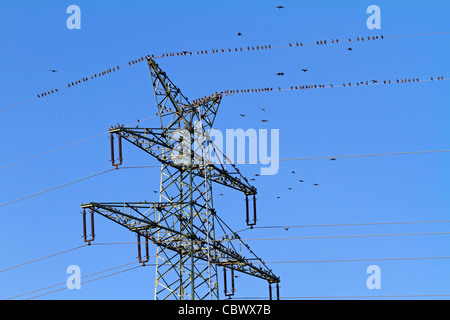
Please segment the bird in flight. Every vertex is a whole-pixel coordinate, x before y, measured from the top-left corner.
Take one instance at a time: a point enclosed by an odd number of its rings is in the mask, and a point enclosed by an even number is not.
[[[53,70],[48,70],[51,72],[56,73],[58,71],[51,69]]]
[[[224,196],[224,194],[219,194],[220,196]]]
[[[303,180],[297,180],[302,183],[305,181]]]
[[[330,161],[336,161],[338,159],[334,158],[331,158]]]
[[[346,50],[351,51],[352,51],[352,48],[349,48]]]
[[[318,184],[316,183],[312,184],[315,186],[318,186]]]
[[[245,117],[247,115],[243,114],[240,114],[241,117]]]
[[[238,34],[237,32],[237,36],[242,36],[242,33],[239,32]]]
[[[276,75],[280,76],[284,76],[284,73],[282,72],[278,72],[280,73],[276,73]]]
[[[262,111],[265,111],[265,108],[261,108]]]
[[[295,174],[295,171],[290,172],[293,174]]]
[[[278,199],[280,199],[280,196],[275,197]]]
[[[288,190],[292,190],[293,188],[292,187],[288,187]]]
[[[275,8],[280,9],[284,9],[284,6],[278,6]]]
[[[301,69],[301,71],[305,72],[309,71],[306,69]]]
[[[268,122],[268,120],[261,120],[261,122]]]

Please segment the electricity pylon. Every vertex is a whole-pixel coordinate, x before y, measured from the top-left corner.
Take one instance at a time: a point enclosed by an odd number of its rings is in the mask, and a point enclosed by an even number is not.
[[[137,235],[139,261],[144,264],[149,260],[148,247],[149,241],[157,245],[155,288],[155,299],[219,299],[218,267],[222,266],[224,273],[224,296],[232,296],[234,292],[234,272],[241,272],[268,281],[270,298],[272,298],[272,284],[276,284],[278,297],[278,284],[280,280],[251,250],[249,246],[219,218],[213,206],[212,184],[217,183],[244,193],[246,202],[246,223],[252,227],[256,222],[256,196],[257,191],[221,151],[217,149],[207,134],[212,127],[222,98],[222,93],[217,93],[190,103],[187,99],[152,59],[147,57],[161,124],[161,128],[128,128],[119,125],[110,129],[112,165],[118,168],[122,163],[122,139],[129,142],[161,162],[161,173],[159,202],[82,203],[84,240],[89,243],[94,240],[94,213],[99,214],[125,227]],[[86,216],[90,212],[91,232],[88,236]],[[227,270],[231,271],[231,291],[227,286]],[[249,209],[249,197],[253,197],[253,218]],[[141,253],[142,247],[141,238],[145,239],[145,259]],[[217,225],[223,233],[220,239],[216,234]],[[215,161],[211,162],[209,156],[213,150],[215,155]],[[118,144],[118,160],[115,153],[116,144]]]

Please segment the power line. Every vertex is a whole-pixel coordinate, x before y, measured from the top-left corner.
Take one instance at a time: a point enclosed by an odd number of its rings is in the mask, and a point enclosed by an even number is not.
[[[297,158],[277,159],[272,159],[272,161],[292,161],[307,160],[324,159],[337,158],[360,157],[378,156],[397,155],[416,154],[435,153],[439,153],[450,152],[450,150],[433,150],[431,151],[419,151],[405,152],[389,153],[367,154],[351,155],[312,157]],[[83,178],[46,190],[6,203],[0,205],[0,208],[10,204],[24,200],[42,194],[80,182],[101,175],[105,174],[118,169],[150,168],[161,167],[160,166],[153,166],[144,166],[124,167],[120,167],[116,169],[111,169]],[[91,138],[88,138],[53,150],[48,152],[47,153],[58,150],[63,148],[86,140]],[[250,161],[245,161],[243,162],[232,162],[232,164],[248,164]],[[36,157],[40,155],[36,155],[36,156],[26,159],[19,161],[20,162],[28,160]],[[0,169],[6,167],[7,166],[0,167]],[[14,164],[10,164],[9,166]],[[41,154],[42,155],[46,153]]]
[[[450,257],[446,256],[442,256],[440,257],[417,257],[395,258],[377,258],[355,259],[340,259],[318,260],[310,260],[288,261],[266,261],[267,264],[292,264],[313,263],[326,263],[349,262],[356,262],[379,261],[401,261],[424,260],[437,260],[450,259]]]
[[[62,188],[80,182],[111,172],[123,169],[133,169],[150,168],[161,167],[156,165],[154,166],[135,166],[125,167],[115,168],[100,172],[80,179],[69,182],[65,184],[42,191],[28,196],[11,201],[0,205],[0,208],[11,204],[31,198],[42,194]]]
[[[294,225],[272,226],[254,226],[253,225],[253,229],[257,229],[280,228],[303,228],[326,227],[336,227],[359,226],[365,226],[388,225],[411,224],[415,224],[438,223],[449,223],[450,220],[439,220],[437,221],[415,221],[393,222],[382,222],[362,223],[358,223],[338,224],[334,224],[300,225]],[[250,230],[251,228],[247,228],[244,230]]]
[[[80,283],[80,284],[84,284],[102,279],[115,275],[133,270],[138,268],[143,267],[143,265],[139,265],[128,269],[123,270],[113,273],[100,277]],[[26,299],[24,300],[29,300],[46,295],[60,291],[68,289],[71,286],[66,286],[66,287],[55,290],[38,295]]]
[[[69,249],[53,254],[40,258],[29,261],[21,264],[10,267],[0,270],[0,272],[2,272],[13,269],[29,264],[46,259],[59,255],[76,250],[86,246],[88,245],[81,245],[83,246],[79,246]]]
[[[24,293],[11,297],[5,299],[5,300],[9,300],[13,299],[26,295],[44,290],[55,287],[60,285],[67,284],[66,280],[65,282],[63,282],[45,287],[31,291]],[[80,277],[80,279],[87,278],[92,276],[95,275],[109,271],[133,264],[137,263],[137,261],[134,261],[129,263],[114,267],[104,270],[90,274]]]
[[[36,97],[1,109],[0,112],[44,97],[45,96],[55,94],[65,89],[73,87],[79,84],[88,82],[91,78],[91,80],[106,76],[122,69],[137,64],[150,58],[156,59],[169,57],[193,55],[198,55],[209,54],[207,50],[198,50],[196,51],[184,51],[172,53],[164,53],[158,56],[150,54],[128,61],[128,64],[121,66],[123,67],[117,66],[109,68],[101,72],[93,74],[89,77],[84,77],[80,80],[73,81],[68,83],[67,86],[57,89],[53,89],[39,93]],[[314,43],[309,43],[295,42],[294,44],[290,43],[287,45],[278,46],[266,45],[256,45],[244,47],[244,49],[235,47],[233,51],[231,48],[225,49],[213,49],[209,51],[209,53],[227,53],[248,51],[263,50],[281,48],[296,47],[311,46],[327,44],[334,44],[354,42],[364,42],[364,39],[369,40],[394,39],[412,37],[438,35],[449,34],[450,32],[437,32],[433,33],[429,33],[397,36],[384,37],[383,35],[378,36],[364,37],[345,40],[331,39],[331,41],[319,40]]]
[[[112,169],[111,169],[94,174],[68,183],[39,192],[28,196],[11,201],[0,205],[0,208],[17,202],[21,201],[52,191],[68,186],[73,184],[93,178],[110,172],[113,171],[118,170],[114,168]]]
[[[407,294],[403,295],[372,295],[374,296],[366,295],[342,296],[306,296],[292,297],[294,296],[288,297],[280,297],[280,299],[294,299],[298,300],[301,299],[349,299],[374,298],[372,299],[381,298],[415,298],[436,297],[434,298],[443,297],[450,297],[450,294],[424,294],[410,295]],[[265,297],[231,297],[230,300],[266,300],[269,298]]]
[[[450,150],[430,150],[428,151],[419,151],[399,152],[385,153],[363,154],[333,156],[311,157],[295,158],[279,159],[279,161],[288,161],[309,160],[324,159],[341,158],[362,157],[384,156],[397,155],[405,155],[433,153],[441,153],[450,152]]]
[[[261,88],[241,89],[223,90],[222,93],[229,96],[231,95],[238,94],[261,93],[291,91],[297,91],[322,89],[337,88],[352,88],[379,85],[404,84],[420,83],[434,81],[439,81],[450,80],[450,78],[444,78],[443,76],[433,77],[433,76],[428,79],[408,78],[404,79],[388,80],[383,80],[383,82],[379,82],[375,79],[376,83],[372,80],[368,81],[348,82],[342,82],[339,84],[331,84],[327,85],[323,84],[301,84],[290,86],[290,88],[285,88],[277,87],[279,88],[267,87]]]
[[[235,237],[229,238],[224,235],[222,240],[215,240],[218,242],[244,241],[267,241],[290,240],[305,240],[326,239],[349,238],[374,237],[381,237],[404,236],[410,236],[433,235],[446,235],[450,234],[450,232],[431,232],[429,233],[407,233],[385,234],[377,234],[355,235],[346,235],[324,236],[298,237],[292,237],[254,238],[250,238],[244,239],[239,237]],[[101,243],[95,243],[98,245],[115,245],[136,244],[136,242],[105,242]],[[193,240],[192,243],[204,243],[206,240]],[[173,241],[170,243],[182,243],[187,240],[178,240],[177,241]],[[152,241],[156,244],[165,244],[165,241]]]
[[[379,234],[357,235],[346,235],[324,236],[300,237],[290,237],[268,238],[263,238],[241,239],[225,239],[220,241],[234,241],[238,240],[247,241],[262,241],[285,240],[300,240],[323,239],[329,239],[346,238],[369,237],[380,237],[403,236],[408,236],[431,235],[446,235],[450,234],[450,232],[432,232],[430,233],[408,233],[386,234]]]
[[[51,150],[20,160],[4,165],[0,167],[0,170],[20,163],[37,158],[62,149],[78,144],[109,133],[109,131],[105,131],[105,132],[100,133],[71,143]],[[139,122],[147,120],[155,117],[157,116],[152,116],[142,119],[140,119]],[[125,125],[127,125],[127,126],[136,124],[139,121],[136,121]]]

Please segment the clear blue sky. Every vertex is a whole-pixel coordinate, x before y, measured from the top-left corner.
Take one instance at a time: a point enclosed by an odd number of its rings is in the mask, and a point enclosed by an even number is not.
[[[279,46],[298,41],[313,43],[317,40],[375,35],[391,36],[450,31],[448,1],[300,1],[288,0],[234,1],[1,1],[0,20],[0,109],[34,97],[39,93],[128,62],[145,54],[267,44]],[[287,158],[449,149],[449,111],[448,81],[394,86],[377,86],[241,95],[224,98],[216,122],[218,129],[280,129],[280,158]],[[257,179],[259,226],[362,223],[449,220],[449,153],[413,155],[281,162],[279,174]],[[277,49],[261,52],[169,58],[158,60],[159,65],[190,99],[226,89],[290,86],[305,83],[338,83],[403,78],[425,78],[449,75],[449,34],[351,44],[354,50],[348,53],[346,45]],[[254,252],[265,261],[281,279],[281,297],[413,295],[450,295],[449,260],[380,261],[294,264],[269,262],[309,260],[429,257],[449,257],[448,234],[334,239],[248,241]],[[156,108],[147,65],[142,63],[60,93],[0,112],[0,167],[103,132],[116,123],[128,123],[154,115]],[[114,172],[0,208],[0,270],[84,244],[82,238],[81,202],[158,201],[152,191],[159,186],[159,168]],[[0,170],[0,205],[110,168],[108,136],[104,135]],[[66,281],[66,267],[77,264],[85,275],[133,261],[138,253],[134,244],[88,247],[0,273],[0,295],[2,299]],[[153,299],[155,268],[146,267],[82,285],[82,290],[65,290],[41,297],[47,299]],[[242,239],[374,234],[449,232],[449,223],[278,229],[257,229],[241,232]],[[215,197],[217,214],[235,230],[245,229],[244,197],[239,193],[215,186],[214,194],[225,193],[225,197]],[[104,218],[96,217],[97,242],[133,242],[135,236]],[[267,282],[246,276],[236,278],[236,297],[267,297]],[[147,157],[130,145],[124,148],[125,165],[157,165],[156,161]],[[368,30],[366,8],[373,3],[381,8],[382,30]],[[366,268],[373,263],[381,267],[381,290],[368,290]],[[68,30],[66,9],[71,3],[81,7],[81,30]],[[241,165],[242,172],[249,177],[259,171],[259,165]],[[155,118],[142,123],[151,128],[159,125]],[[275,77],[276,72],[285,72],[285,77]],[[278,5],[286,6],[284,10],[274,9]],[[264,116],[270,123],[260,123]]]

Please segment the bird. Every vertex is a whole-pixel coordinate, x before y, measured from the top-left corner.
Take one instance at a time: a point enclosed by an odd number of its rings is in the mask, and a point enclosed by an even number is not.
[[[334,158],[331,158],[330,161],[336,161],[338,159]]]
[[[287,231],[290,229],[288,228],[283,228]]]
[[[350,47],[346,50],[351,51],[352,51],[352,48]]]
[[[284,9],[284,6],[276,6],[277,9]]]
[[[320,184],[315,183],[312,185],[317,186]]]
[[[372,80],[372,83],[377,83],[377,80]]]
[[[157,191],[155,190],[152,191],[155,193],[157,193]]]
[[[265,111],[265,108],[261,108],[262,111]]]
[[[275,197],[278,199],[280,199],[280,196]]]
[[[290,172],[293,174],[295,174],[295,171]]]
[[[221,193],[221,194],[218,195],[223,196],[225,195]]]
[[[303,180],[297,180],[302,183],[305,181]]]
[[[268,120],[261,120],[261,122],[268,122]]]
[[[305,72],[309,71],[306,69],[301,69],[301,71]]]
[[[238,34],[237,32],[237,36],[242,36],[242,33],[239,32]]]
[[[292,187],[288,187],[288,190],[292,190],[293,188]]]
[[[53,70],[48,70],[51,72],[56,73],[58,71],[51,69]]]
[[[282,72],[278,72],[280,73],[276,73],[276,75],[280,76],[284,76],[284,73]]]
[[[241,117],[245,117],[247,115],[243,114],[240,114]]]

